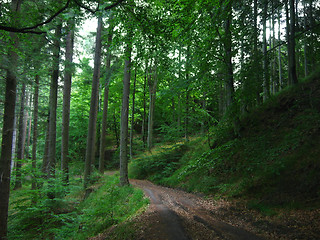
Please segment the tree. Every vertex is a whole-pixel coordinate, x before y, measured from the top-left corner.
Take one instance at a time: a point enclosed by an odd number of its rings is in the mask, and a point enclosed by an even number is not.
[[[72,63],[73,61],[74,35],[74,15],[68,21],[67,27],[69,30],[66,37],[66,43],[65,60],[66,58],[65,67],[64,79],[63,102],[62,125],[62,131],[61,154],[61,168],[64,174],[65,174],[64,181],[67,183],[69,179],[69,169],[68,165],[69,161],[69,135],[70,113],[70,108],[71,88],[71,84],[73,69]]]
[[[2,240],[6,239],[7,235],[7,229],[8,207],[9,201],[10,181],[11,167],[12,147],[12,143],[14,123],[15,112],[16,96],[16,86],[18,57],[17,50],[19,43],[18,35],[14,33],[10,33],[11,42],[12,44],[9,49],[8,54],[9,67],[6,72],[6,89],[4,111],[2,137],[1,149],[0,164],[0,177],[1,175],[0,184],[0,239]],[[17,0],[11,0],[11,8],[14,14],[20,12],[21,2],[23,1]],[[13,15],[12,22],[16,25],[18,24]]]
[[[158,80],[157,75],[157,71],[156,64],[155,62],[153,68],[151,63],[150,66],[150,68],[148,76],[149,94],[149,106],[148,125],[147,145],[148,150],[152,150],[151,149],[153,145],[153,136],[154,116],[154,112],[156,96],[157,82]]]
[[[296,16],[295,9],[295,1],[293,0],[289,0],[290,6],[290,25],[286,27],[289,28],[289,34],[288,53],[289,63],[288,67],[289,75],[289,84],[292,85],[296,84],[298,82],[297,77],[296,67],[295,42],[295,14]]]
[[[129,185],[128,172],[128,156],[127,152],[128,138],[128,126],[129,104],[130,85],[131,71],[131,60],[132,42],[131,44],[132,38],[132,33],[130,29],[126,36],[127,44],[124,56],[125,56],[124,71],[123,82],[123,86],[122,103],[121,112],[120,135],[120,185],[124,186]]]
[[[94,64],[94,70],[92,82],[91,98],[90,105],[90,110],[88,130],[86,150],[85,164],[84,179],[84,188],[86,189],[90,182],[90,177],[92,170],[92,165],[94,162],[95,151],[96,131],[97,114],[98,108],[98,95],[100,75],[101,55],[101,38],[103,23],[102,18],[102,14],[98,18],[98,23],[97,30],[95,47]]]
[[[39,74],[36,74],[35,79],[34,89],[33,108],[34,108],[33,113],[33,129],[32,148],[32,168],[33,172],[32,181],[32,189],[36,189],[36,180],[35,173],[37,169],[36,170],[37,151],[37,146],[38,126],[38,116],[39,96]]]
[[[55,31],[55,37],[53,41],[53,60],[51,80],[50,90],[49,109],[49,122],[48,151],[47,160],[46,173],[48,178],[53,177],[55,172],[56,154],[56,130],[57,108],[58,82],[59,75],[60,55],[60,43],[62,24],[58,21]]]
[[[106,71],[106,81],[104,87],[104,92],[103,109],[103,113],[101,126],[100,143],[99,165],[99,172],[102,173],[104,172],[105,158],[106,135],[107,123],[108,110],[109,94],[109,87],[111,75],[111,47],[113,35],[113,25],[112,21],[113,17],[111,11],[109,18],[109,27],[107,43],[107,50]]]
[[[18,129],[18,138],[17,155],[16,170],[15,168],[16,174],[16,176],[14,189],[18,189],[22,187],[21,170],[22,163],[20,162],[24,159],[25,141],[25,133],[26,135],[25,128],[25,103],[26,91],[26,87],[25,83],[23,83],[21,91],[20,106],[19,118]]]

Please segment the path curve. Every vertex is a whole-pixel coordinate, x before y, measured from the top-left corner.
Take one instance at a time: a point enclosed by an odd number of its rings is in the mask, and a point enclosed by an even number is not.
[[[140,235],[140,239],[161,240],[194,240],[192,239],[210,240],[221,239],[254,240],[263,239],[243,229],[240,226],[234,226],[230,224],[219,220],[215,218],[214,208],[214,204],[212,201],[206,200],[198,196],[178,190],[159,186],[145,180],[130,180],[131,184],[142,189],[150,200],[150,204],[149,208],[143,216],[140,217],[141,221],[145,223]]]

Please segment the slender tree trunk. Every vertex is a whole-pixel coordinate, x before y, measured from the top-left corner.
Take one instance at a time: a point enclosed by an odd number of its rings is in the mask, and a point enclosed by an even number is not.
[[[33,118],[33,131],[32,150],[32,173],[33,171],[32,178],[32,189],[36,189],[37,188],[36,179],[36,173],[37,169],[36,169],[37,149],[37,145],[38,125],[38,106],[39,100],[38,102],[39,94],[39,80],[40,78],[38,74],[35,77],[34,96],[33,103],[34,107]]]
[[[111,47],[113,35],[113,27],[111,21],[112,23],[113,16],[111,15],[109,19],[109,24],[110,24],[107,43],[107,48],[108,54],[107,52],[106,70],[107,74],[106,81],[104,88],[104,92],[103,111],[102,122],[101,126],[100,143],[99,164],[99,172],[102,173],[104,172],[105,158],[106,139],[107,121],[108,111],[109,93],[109,89],[111,70]]]
[[[24,136],[25,134],[24,129],[25,131],[24,125],[25,121],[24,116],[25,118],[25,96],[26,88],[25,83],[23,83],[21,92],[20,105],[19,119],[18,128],[18,138],[17,155],[17,159],[15,171],[16,175],[14,189],[18,189],[22,187],[21,170],[21,166],[22,166],[21,162],[24,157]]]
[[[147,76],[148,69],[147,65],[147,61],[146,60],[146,65],[145,65],[146,67],[144,79],[143,88],[143,111],[142,128],[142,140],[144,144],[144,149],[146,145],[146,136],[145,132],[146,128],[146,92]]]
[[[233,75],[232,54],[232,39],[231,32],[232,12],[232,8],[231,3],[229,3],[227,20],[226,18],[224,29],[225,27],[225,40],[224,44],[225,52],[225,57],[227,73],[225,81],[225,94],[226,92],[225,100],[226,110],[228,111],[229,107],[233,104],[234,92],[234,85],[233,87],[234,82]]]
[[[122,105],[121,112],[120,135],[120,186],[129,185],[128,172],[128,156],[127,152],[128,136],[128,122],[129,100],[130,88],[131,66],[131,55],[132,47],[131,45],[132,35],[130,31],[127,36],[128,41],[127,46],[125,52],[125,62],[124,69],[123,86]]]
[[[190,86],[189,72],[190,62],[189,64],[190,58],[190,47],[188,44],[187,48],[186,65],[186,80],[187,84],[186,91],[186,108],[185,125],[185,140],[188,141],[189,135],[188,136],[189,126],[189,101],[190,95],[189,84]]]
[[[156,96],[157,81],[157,77],[156,68],[154,68],[154,70],[150,72],[148,81],[149,87],[149,107],[148,126],[147,146],[148,150],[150,150],[153,146],[153,134],[154,116],[154,112]]]
[[[279,74],[279,90],[282,90],[283,81],[282,78],[282,65],[281,50],[281,46],[279,43],[278,50],[278,62],[279,70],[278,68]],[[278,40],[280,44],[281,41],[281,20],[280,9],[279,7],[278,14]]]
[[[293,0],[289,0],[290,2],[290,29],[289,40],[290,42],[288,51],[289,61],[289,77],[290,85],[293,85],[297,83],[298,82],[296,68],[296,63],[295,44],[295,1]]]
[[[46,134],[45,139],[44,151],[43,158],[42,167],[41,172],[42,170],[43,176],[47,177],[44,175],[46,175],[46,171],[48,163],[48,156],[49,140],[49,119],[50,111],[47,118]]]
[[[137,66],[135,69],[134,82],[132,98],[132,106],[131,117],[131,121],[130,138],[130,157],[132,160],[133,156],[133,136],[134,122],[135,106],[135,100],[136,86],[137,70]]]
[[[308,57],[309,57],[308,45],[307,36],[307,31],[304,36],[304,42],[303,40],[304,47],[303,52],[304,50],[304,73],[305,77],[308,76],[309,72],[309,61]],[[307,14],[306,1],[303,1],[304,13],[304,29],[306,32],[307,28]]]
[[[11,167],[12,147],[12,143],[14,123],[15,114],[16,94],[16,75],[18,60],[18,55],[16,50],[19,44],[18,36],[14,33],[10,33],[11,41],[12,45],[8,53],[9,67],[6,73],[6,88],[4,108],[3,122],[2,135],[1,152],[0,161],[0,239],[3,240],[7,239],[7,229],[8,207],[9,201],[10,183]],[[21,1],[17,0],[12,0],[11,7],[13,12],[19,12],[20,10]]]
[[[62,25],[59,23],[56,28],[55,33],[55,38],[53,42],[53,69],[51,79],[50,93],[49,106],[50,111],[49,118],[49,125],[48,152],[48,156],[46,172],[48,178],[53,177],[55,173],[56,155],[56,129],[57,107],[58,83],[59,73],[60,51],[60,42]],[[49,197],[55,197],[50,195]]]
[[[61,169],[64,175],[63,179],[66,184],[69,180],[69,160],[70,162],[69,153],[69,136],[70,114],[70,106],[71,90],[72,78],[73,68],[72,64],[73,60],[74,36],[74,16],[68,22],[68,28],[69,30],[66,37],[66,41],[65,64],[64,82],[63,97],[63,101],[62,124],[62,128],[61,151]]]
[[[269,88],[269,76],[268,65],[267,46],[267,41],[266,32],[267,26],[266,28],[267,20],[268,1],[269,0],[264,0],[263,17],[263,57],[264,55],[263,62],[263,101],[266,101],[269,97],[270,93]]]
[[[98,20],[98,24],[96,38],[95,52],[94,63],[94,70],[92,84],[91,100],[90,107],[90,112],[88,130],[87,140],[86,155],[85,161],[84,182],[84,188],[86,189],[90,183],[90,177],[92,169],[92,165],[94,162],[95,152],[96,130],[97,115],[98,107],[98,102],[99,80],[100,76],[101,54],[101,37],[102,29],[103,25],[102,16],[99,16]]]

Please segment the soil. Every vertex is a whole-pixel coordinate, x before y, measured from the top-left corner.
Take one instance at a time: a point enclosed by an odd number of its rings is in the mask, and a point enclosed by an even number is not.
[[[212,198],[189,193],[175,189],[158,186],[146,180],[130,180],[131,184],[142,189],[150,200],[150,204],[148,208],[145,212],[134,219],[130,220],[134,227],[135,235],[132,239],[139,240],[193,240],[244,239],[248,240],[261,239],[311,239],[320,239],[320,210],[299,210],[278,212],[278,214],[272,217],[264,216],[255,210],[247,209],[243,200],[215,200]],[[114,227],[99,237],[94,239],[109,239]]]

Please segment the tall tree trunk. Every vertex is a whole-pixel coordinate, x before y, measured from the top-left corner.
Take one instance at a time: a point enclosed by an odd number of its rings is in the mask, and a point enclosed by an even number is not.
[[[258,56],[258,12],[258,0],[254,0],[254,7],[253,11],[254,19],[253,41],[253,67],[252,67],[254,79],[258,82],[256,89],[256,103],[259,105],[261,102],[260,94],[261,90],[261,81],[260,74],[258,74],[258,67],[260,62]]]
[[[278,68],[279,78],[279,90],[283,89],[282,88],[283,83],[282,76],[282,65],[281,50],[281,46],[279,43],[278,50],[278,66],[279,70]],[[280,16],[281,11],[279,7],[278,12],[278,41],[280,44],[281,40],[281,14]]]
[[[55,37],[53,43],[53,67],[52,71],[50,91],[49,108],[49,127],[48,150],[47,165],[46,172],[48,178],[53,177],[55,173],[56,153],[56,126],[57,106],[58,84],[59,73],[60,51],[60,43],[62,24],[59,22],[55,30]],[[50,197],[55,197],[51,195]]]
[[[106,82],[104,88],[103,112],[101,128],[100,141],[99,165],[99,172],[102,173],[104,172],[105,158],[106,139],[107,121],[108,112],[109,92],[109,88],[111,73],[111,47],[113,35],[113,28],[112,21],[113,17],[111,12],[111,14],[109,18],[109,30],[107,44],[107,48],[108,54],[107,52],[106,69],[107,76],[106,78]]]
[[[227,70],[225,82],[225,92],[226,94],[225,99],[225,104],[227,112],[229,108],[233,103],[234,93],[234,85],[233,87],[234,81],[233,75],[232,54],[232,39],[231,30],[232,14],[232,10],[231,1],[228,5],[228,10],[227,8],[228,13],[227,20],[226,18],[224,29],[225,27],[225,42],[224,40],[225,56],[226,68]]]
[[[263,15],[263,57],[264,55],[263,62],[263,101],[266,101],[269,97],[270,93],[269,88],[269,76],[268,65],[267,46],[267,39],[266,35],[267,29],[266,25],[267,23],[267,16],[268,4],[268,0],[264,0]]]
[[[38,106],[39,100],[38,102],[39,94],[39,80],[40,78],[38,74],[35,77],[34,93],[33,106],[34,107],[33,114],[33,127],[32,154],[32,173],[33,171],[32,178],[32,189],[36,189],[37,185],[36,182],[36,173],[37,169],[36,169],[37,149],[37,145],[38,125]]]
[[[128,172],[128,157],[127,153],[128,133],[128,123],[129,99],[130,89],[131,67],[131,57],[132,45],[131,47],[132,34],[130,31],[127,36],[128,41],[127,46],[125,52],[125,62],[124,69],[123,86],[122,105],[121,112],[120,135],[120,186],[129,185]]]
[[[14,189],[18,189],[22,187],[21,170],[21,166],[22,166],[21,162],[24,157],[24,139],[25,131],[24,133],[25,127],[24,128],[25,119],[24,121],[25,115],[25,96],[26,88],[25,83],[23,83],[21,92],[20,105],[19,119],[18,128],[18,136],[17,155],[17,159],[15,171],[16,175]]]
[[[190,47],[188,44],[187,48],[186,65],[186,81],[187,85],[186,90],[186,108],[185,125],[185,139],[187,142],[189,138],[188,134],[189,128],[189,104],[190,92],[189,88],[190,82],[189,76],[190,60]]]
[[[98,21],[95,50],[94,65],[94,70],[92,84],[91,100],[90,107],[90,112],[88,130],[87,140],[86,155],[85,161],[84,182],[84,188],[87,188],[90,182],[90,177],[92,169],[92,164],[94,164],[95,151],[96,133],[97,112],[98,110],[98,100],[99,82],[100,76],[101,54],[101,37],[102,29],[103,25],[102,16],[99,16]]]
[[[63,179],[66,184],[69,180],[69,159],[70,161],[69,154],[69,135],[70,113],[70,106],[71,90],[72,78],[73,68],[72,64],[73,60],[74,36],[74,16],[68,22],[68,28],[69,30],[66,37],[66,41],[65,64],[64,82],[63,97],[63,101],[62,124],[62,128],[61,151],[61,169],[64,175]]]
[[[49,121],[50,111],[47,118],[46,128],[46,132],[45,141],[43,157],[42,167],[41,171],[42,171],[44,177],[46,177],[45,174],[46,176],[48,161],[48,157],[49,141]]]
[[[307,36],[307,31],[304,36],[304,40],[303,42],[304,48],[303,46],[304,56],[304,73],[305,77],[308,76],[309,72],[309,60],[308,58],[309,56]],[[307,28],[307,12],[306,1],[303,1],[304,15],[304,29],[306,32]]]
[[[157,80],[156,66],[155,68],[154,66],[153,72],[151,69],[148,80],[149,88],[149,107],[148,126],[147,146],[148,150],[150,150],[153,146],[153,134],[154,116],[154,112],[156,96]]]
[[[12,45],[9,49],[8,56],[9,63],[9,67],[6,73],[6,88],[4,108],[3,122],[2,137],[1,149],[0,164],[0,239],[7,239],[7,229],[8,207],[9,201],[10,183],[11,167],[12,147],[12,143],[14,123],[15,114],[16,94],[16,75],[18,60],[18,55],[16,50],[19,44],[18,36],[14,33],[10,33],[10,36]],[[19,12],[20,10],[21,0],[12,0],[11,4],[11,8],[13,12]],[[17,22],[13,19],[13,23]]]
[[[144,149],[146,145],[146,136],[145,132],[146,128],[146,90],[147,78],[148,72],[147,61],[146,59],[145,69],[145,73],[143,87],[143,111],[142,128],[142,140],[144,144]]]
[[[293,85],[297,83],[298,82],[296,69],[296,65],[295,46],[295,1],[293,0],[289,0],[290,2],[290,29],[289,40],[290,42],[288,51],[289,61],[289,80],[291,85]]]
[[[130,137],[129,145],[130,145],[130,157],[132,160],[133,156],[133,135],[134,123],[135,107],[135,99],[136,87],[137,71],[137,66],[135,69],[134,81],[133,88],[132,99],[132,103],[131,120]]]

